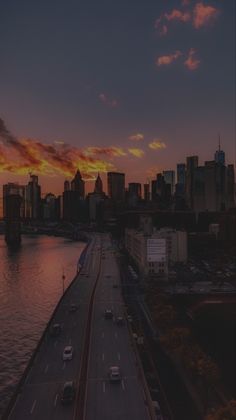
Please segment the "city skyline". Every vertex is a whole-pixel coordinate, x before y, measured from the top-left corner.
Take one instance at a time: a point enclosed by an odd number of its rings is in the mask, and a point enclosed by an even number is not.
[[[0,24],[0,218],[0,372],[0,415],[5,420],[119,419],[126,420],[214,420],[234,418],[236,403],[235,353],[236,307],[236,119],[236,30],[236,0],[132,0],[85,2],[74,0],[12,0],[1,3]]]
[[[168,173],[173,173],[174,178],[175,182],[173,184],[174,188],[178,180],[178,166],[186,166],[188,157],[198,157],[198,166],[202,166],[207,162],[214,161],[220,163],[224,165],[232,165],[235,167],[234,163],[228,159],[223,149],[218,143],[218,149],[215,150],[209,158],[203,161],[203,160],[199,154],[188,156],[184,156],[183,159],[178,162],[176,162],[174,167],[171,167],[155,172],[147,178],[140,182],[138,180],[131,178],[127,172],[123,172],[118,170],[109,170],[106,172],[102,173],[98,170],[96,173],[94,170],[94,174],[92,179],[88,179],[84,178],[83,173],[79,167],[75,168],[75,172],[70,176],[63,178],[55,175],[55,179],[62,179],[61,185],[59,183],[59,188],[54,191],[47,188],[44,183],[44,179],[43,174],[31,171],[21,177],[21,183],[15,176],[10,173],[5,175],[5,180],[2,185],[9,183],[15,183],[20,185],[26,183],[31,175],[35,175],[40,178],[40,182],[42,186],[42,195],[45,196],[46,194],[53,193],[57,195],[62,193],[64,189],[64,183],[67,182],[71,183],[75,176],[78,171],[82,174],[82,178],[85,184],[85,195],[86,195],[93,191],[98,176],[101,177],[103,185],[103,189],[105,193],[108,193],[107,177],[109,172],[120,173],[125,174],[125,187],[127,190],[129,183],[138,183],[142,186],[147,183],[150,185],[153,180],[155,180],[158,174],[162,174],[165,178]],[[224,156],[225,161],[221,163],[218,159],[218,155],[219,153]],[[144,192],[142,188],[142,196]],[[168,179],[165,181],[168,183]],[[1,191],[0,196],[1,198]]]
[[[4,44],[1,69],[3,76],[0,80],[1,95],[0,102],[1,109],[0,146],[1,150],[0,173],[0,183],[4,184],[7,180],[23,182],[27,173],[31,171],[40,175],[42,187],[59,193],[64,179],[73,176],[75,170],[79,167],[85,179],[94,179],[98,171],[103,178],[107,171],[117,170],[128,174],[127,182],[145,182],[159,172],[171,169],[186,156],[201,154],[202,161],[209,160],[217,149],[219,132],[222,140],[222,148],[230,159],[229,163],[235,163],[234,77],[234,13],[235,3],[231,1],[178,1],[154,3],[135,2],[135,7],[120,4],[115,6],[104,1],[94,8],[79,7],[72,1],[68,7],[63,0],[57,2],[56,8],[43,2],[31,8],[28,0],[23,3],[30,7],[10,9],[6,3],[3,7],[3,36],[0,42]],[[88,192],[91,186],[88,180],[87,185]]]

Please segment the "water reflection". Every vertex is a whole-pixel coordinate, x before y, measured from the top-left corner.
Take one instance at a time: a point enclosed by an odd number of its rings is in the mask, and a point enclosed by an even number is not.
[[[79,257],[84,247],[83,243],[72,242],[67,239],[41,236],[22,237],[22,242],[20,247],[16,249],[8,248],[5,243],[4,237],[0,235],[0,331],[1,335],[0,346],[0,370],[1,374],[0,389],[0,415],[13,391],[28,361],[30,356],[38,341],[51,314],[62,293],[63,288],[62,281],[62,275],[63,269],[65,274],[65,288],[69,285],[75,274]]]

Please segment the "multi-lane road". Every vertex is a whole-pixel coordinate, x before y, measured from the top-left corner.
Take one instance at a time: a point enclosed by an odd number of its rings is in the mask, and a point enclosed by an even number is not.
[[[85,419],[88,420],[100,419],[105,420],[118,420],[129,419],[142,420],[149,419],[149,415],[146,404],[144,403],[145,397],[144,391],[138,373],[135,355],[131,346],[131,338],[126,323],[122,326],[116,325],[116,320],[117,316],[125,317],[124,306],[121,294],[119,272],[110,239],[107,236],[103,242],[103,252],[100,277],[96,290],[92,321],[91,338],[85,410]],[[121,384],[110,383],[108,375],[110,366],[116,366],[120,367],[121,373]],[[105,319],[104,313],[106,309],[112,310],[115,319]]]
[[[61,402],[61,395],[63,384],[67,381],[74,380],[79,390],[85,355],[88,354],[83,394],[83,420],[123,420],[133,418],[137,420],[145,420],[150,418],[142,381],[137,365],[127,324],[120,326],[115,323],[115,318],[119,315],[124,317],[124,305],[121,294],[119,272],[110,237],[105,234],[97,235],[93,237],[88,248],[83,268],[61,301],[50,324],[59,323],[63,329],[57,337],[52,337],[48,329],[38,350],[24,382],[20,388],[8,417],[9,420],[26,420],[30,419],[39,420],[82,419],[81,413],[78,409],[78,397],[71,405],[63,406]],[[110,383],[108,373],[110,366],[119,366],[121,370],[121,382],[117,384]],[[71,361],[63,361],[62,355],[65,345],[72,345],[74,349],[74,354]],[[105,309],[111,309],[114,315],[114,319],[104,319],[104,313]],[[78,310],[70,312],[70,304],[78,305]],[[89,345],[84,346],[86,334],[89,339]],[[91,322],[88,322],[90,312]]]

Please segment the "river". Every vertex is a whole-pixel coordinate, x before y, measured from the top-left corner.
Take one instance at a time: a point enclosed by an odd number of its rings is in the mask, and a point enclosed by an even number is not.
[[[0,234],[0,417],[8,403],[38,341],[63,291],[62,273],[64,269],[66,289],[76,274],[77,262],[85,244],[80,242],[73,242],[64,238],[41,236],[24,236],[20,248],[16,251],[9,250],[5,244],[4,237]]]

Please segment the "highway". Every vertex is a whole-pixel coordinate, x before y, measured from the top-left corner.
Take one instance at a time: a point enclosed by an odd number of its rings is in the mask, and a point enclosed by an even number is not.
[[[126,323],[122,326],[118,326],[114,320],[110,319],[105,319],[104,314],[105,309],[111,309],[115,319],[118,315],[125,317],[124,304],[121,294],[119,271],[110,238],[109,239],[108,234],[103,242],[103,248],[101,270],[95,296],[92,324],[88,374],[87,381],[87,388],[85,410],[85,420],[123,420],[128,419],[143,420],[150,419],[147,407],[144,402],[145,397],[142,385],[135,362],[135,355],[131,346],[131,339]],[[121,370],[122,379],[120,384],[110,383],[108,375],[110,366],[119,366]]]
[[[52,323],[60,323],[62,327],[62,333],[57,337],[51,337],[48,331],[42,343],[20,393],[18,395],[14,406],[9,416],[9,420],[23,420],[32,419],[36,420],[49,419],[55,420],[66,419],[73,419],[75,406],[62,406],[60,401],[62,388],[65,381],[77,380],[79,374],[82,351],[88,308],[91,292],[95,282],[99,268],[100,256],[100,239],[95,237],[89,246],[86,257],[84,267],[78,276],[60,304],[56,312]],[[65,345],[73,345],[75,352],[72,360],[64,362],[61,358]],[[69,312],[69,308],[71,303],[78,305],[78,310],[75,312]]]
[[[62,331],[58,336],[52,337],[48,330],[45,335],[26,378],[21,387],[8,417],[9,420],[42,420],[81,419],[80,402],[77,394],[74,404],[63,406],[61,402],[61,394],[64,383],[71,380],[75,381],[78,391],[84,365],[84,357],[88,354],[88,367],[85,377],[85,384],[81,381],[85,392],[82,398],[83,412],[83,420],[124,420],[132,418],[136,420],[150,420],[143,387],[137,367],[131,339],[126,320],[123,326],[118,326],[114,320],[105,320],[104,315],[105,309],[112,309],[115,316],[120,315],[124,317],[124,304],[121,294],[119,271],[109,235],[105,234],[95,235],[88,248],[83,268],[61,301],[55,313],[51,325],[58,322],[62,327]],[[108,375],[109,367],[113,365],[121,366],[122,381],[118,384],[110,383]],[[63,361],[62,354],[66,345],[72,345],[74,349],[74,354],[71,361]],[[71,303],[78,305],[78,309],[74,312],[69,311]],[[86,334],[89,338],[90,346],[84,346]],[[91,312],[91,329],[88,320]]]

